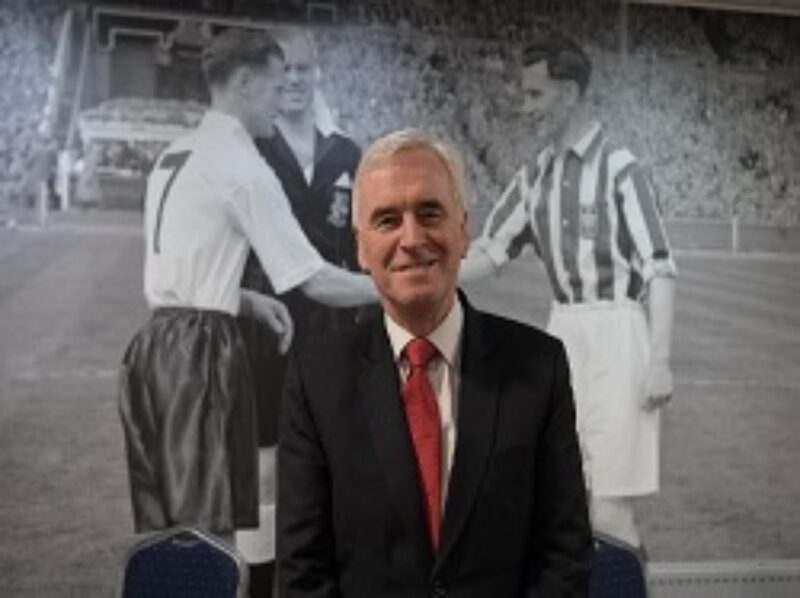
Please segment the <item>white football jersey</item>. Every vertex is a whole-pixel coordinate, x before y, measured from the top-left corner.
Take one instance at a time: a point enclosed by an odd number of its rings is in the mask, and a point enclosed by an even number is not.
[[[241,276],[251,244],[277,294],[283,293],[307,281],[323,266],[323,260],[305,236],[294,216],[279,180],[259,154],[251,137],[236,118],[210,109],[195,130],[172,143],[157,160],[148,179],[145,207],[145,239],[144,291],[149,307],[176,306],[215,310],[235,314],[239,309]]]

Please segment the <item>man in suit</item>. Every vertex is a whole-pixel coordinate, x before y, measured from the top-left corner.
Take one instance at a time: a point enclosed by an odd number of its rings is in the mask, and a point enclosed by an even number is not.
[[[422,132],[407,129],[379,139],[365,152],[355,180],[353,214],[360,266],[370,273],[380,294],[383,313],[348,332],[304,343],[292,352],[282,409],[278,461],[278,574],[281,598],[451,596],[461,598],[586,596],[592,549],[566,356],[560,342],[533,328],[475,310],[456,286],[459,264],[469,245],[462,168],[457,155],[446,145]]]

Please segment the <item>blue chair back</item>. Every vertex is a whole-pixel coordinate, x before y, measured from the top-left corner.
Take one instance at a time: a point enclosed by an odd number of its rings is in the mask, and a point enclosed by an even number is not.
[[[125,560],[124,571],[118,595],[122,598],[244,598],[248,588],[247,567],[243,558],[232,548],[220,540],[196,528],[180,527],[155,533],[138,542],[129,552]]]
[[[621,541],[608,537],[595,534],[594,543],[595,547],[594,562],[590,585],[590,598],[647,598],[647,587],[644,562],[641,556],[641,552]]]

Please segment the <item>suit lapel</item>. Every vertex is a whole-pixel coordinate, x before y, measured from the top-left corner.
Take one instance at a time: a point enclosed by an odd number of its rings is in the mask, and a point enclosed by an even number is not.
[[[319,130],[315,130],[315,135],[314,158],[315,168],[313,177],[311,183],[311,187],[318,189],[323,188],[332,182],[331,177],[338,177],[340,173],[334,169],[324,167],[325,162],[331,160],[336,160],[336,155],[332,151],[336,144],[336,139],[334,135],[324,136]]]
[[[462,293],[461,298],[465,313],[464,334],[462,343],[461,374],[458,403],[457,435],[455,452],[445,508],[441,542],[432,574],[437,574],[462,532],[476,498],[494,442],[495,421],[497,416],[498,394],[501,377],[500,364],[495,362],[492,351],[496,340],[483,326],[483,317],[471,307]]]
[[[434,558],[428,540],[421,500],[421,493],[412,446],[408,431],[400,393],[399,376],[382,319],[377,318],[372,325],[366,345],[358,382],[361,401],[368,424],[373,445],[396,511],[417,547],[417,553],[424,571],[429,571]]]

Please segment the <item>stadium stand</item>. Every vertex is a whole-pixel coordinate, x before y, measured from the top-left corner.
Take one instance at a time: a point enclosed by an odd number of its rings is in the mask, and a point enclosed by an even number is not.
[[[0,3],[0,80],[4,81],[0,89],[0,203],[23,203],[30,200],[36,183],[33,176],[39,170],[33,167],[37,157],[37,135],[49,83],[52,77],[50,66],[55,46],[54,42],[59,20],[67,3],[58,1],[29,3],[21,0]]]
[[[800,19],[731,15],[676,8],[630,7],[623,20],[616,2],[564,2],[511,0],[501,3],[484,0],[397,3],[386,0],[340,1],[324,3],[335,10],[335,23],[315,27],[323,66],[322,87],[342,127],[363,144],[393,127],[415,125],[445,133],[464,148],[473,187],[472,202],[478,210],[486,210],[520,162],[533,156],[542,141],[516,117],[515,74],[522,45],[552,34],[569,35],[587,48],[594,61],[594,83],[590,99],[597,114],[608,124],[612,136],[632,147],[651,169],[668,218],[730,219],[786,226],[800,225],[800,175],[795,167],[800,153],[800,69]],[[51,3],[7,2],[0,11],[5,86],[0,93],[0,180],[5,198],[17,197],[25,187],[24,174],[32,171],[36,131],[47,89],[58,17],[70,3],[62,0]],[[116,39],[111,40],[108,30],[99,31],[113,61],[124,49],[125,29],[150,28],[150,42],[136,41],[154,46],[151,67],[156,85],[152,95],[166,100],[180,93],[198,100],[196,73],[183,61],[183,84],[163,55],[169,33],[187,15],[214,28],[235,22],[252,23],[252,18],[273,21],[303,14],[304,2],[274,2],[199,0],[174,3],[152,1],[121,5]],[[103,167],[146,172],[156,151],[151,142],[111,139],[101,153]],[[90,98],[89,109],[105,98]],[[102,9],[113,14],[113,3]]]

